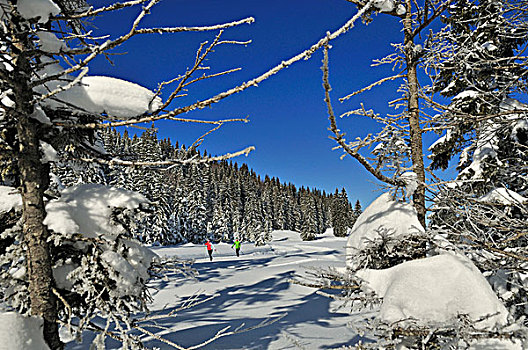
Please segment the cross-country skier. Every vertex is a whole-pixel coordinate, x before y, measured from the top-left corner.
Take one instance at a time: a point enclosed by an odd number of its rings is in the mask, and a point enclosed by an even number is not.
[[[232,249],[234,246],[236,253],[237,257],[239,257],[239,255],[241,244],[240,240],[237,238],[236,238],[232,246]]]
[[[212,257],[213,251],[214,248],[216,250],[213,245],[210,241],[211,240],[207,240],[207,242],[205,243],[210,260],[211,262],[213,259],[213,255]]]

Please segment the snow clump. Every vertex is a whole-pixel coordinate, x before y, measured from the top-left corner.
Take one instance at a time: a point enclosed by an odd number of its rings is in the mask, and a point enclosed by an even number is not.
[[[111,222],[112,209],[117,208],[138,209],[142,203],[150,202],[141,194],[123,189],[95,184],[84,184],[72,187],[63,190],[59,199],[49,202],[46,206],[47,215],[44,221],[48,228],[58,233],[67,234],[81,233],[88,237],[95,237],[100,234],[108,234],[117,235],[124,232],[124,228]]]
[[[373,290],[383,300],[378,318],[388,323],[415,321],[424,326],[430,326],[450,321],[460,315],[468,315],[478,329],[488,329],[506,324],[508,313],[506,309],[496,296],[486,280],[471,261],[459,255],[445,253],[436,256],[409,261],[387,269],[381,270],[364,269],[357,272],[357,276],[366,281],[369,288]]]
[[[2,349],[17,350],[50,350],[43,338],[42,332],[43,320],[38,317],[31,317],[23,316],[15,312],[5,312],[0,314],[0,336]]]
[[[492,190],[485,195],[479,198],[479,202],[491,202],[498,203],[506,205],[516,205],[522,204],[528,202],[528,198],[522,196],[516,192],[503,187],[499,187],[501,188],[496,188]]]
[[[28,20],[30,19],[37,18],[39,23],[44,23],[48,22],[49,18],[58,15],[61,11],[59,7],[51,0],[18,0],[17,5],[17,9],[21,16]]]
[[[352,228],[347,244],[346,252],[347,258],[347,267],[354,269],[357,268],[354,256],[360,251],[366,248],[369,243],[381,238],[381,233],[383,229],[390,234],[392,238],[407,235],[424,233],[425,231],[417,218],[416,210],[411,204],[394,200],[390,193],[384,193],[371,203],[357,219]]]
[[[20,194],[17,189],[12,187],[6,186],[0,186],[0,214],[9,212],[13,209],[18,210],[22,208],[22,198]]]

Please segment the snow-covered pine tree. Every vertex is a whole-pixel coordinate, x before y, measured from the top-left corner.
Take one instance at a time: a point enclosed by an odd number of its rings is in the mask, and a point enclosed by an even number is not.
[[[523,282],[522,271],[526,266],[526,249],[528,243],[521,233],[527,225],[528,163],[528,106],[512,98],[526,95],[526,67],[527,57],[522,53],[526,48],[526,16],[516,4],[508,1],[456,1],[449,9],[449,15],[446,19],[449,29],[438,36],[439,45],[447,45],[450,56],[439,58],[435,67],[439,73],[436,78],[438,91],[452,99],[451,105],[439,116],[446,133],[430,147],[433,168],[446,169],[451,159],[458,155],[458,174],[455,182],[441,188],[435,200],[436,211],[431,217],[431,227],[445,234],[458,248],[463,250],[487,276],[495,290],[509,308],[511,314],[518,318],[526,314],[528,283]]]
[[[317,213],[317,208],[315,200],[311,193],[308,189],[301,188],[299,192],[300,198],[301,222],[301,236],[302,240],[307,241],[314,240],[319,232],[319,227]]]
[[[352,213],[352,217],[353,219],[351,223],[351,227],[352,227],[357,219],[361,214],[362,213],[362,209],[361,204],[359,200],[357,200],[354,206],[354,209]]]
[[[349,205],[348,197],[345,189],[343,187],[340,193],[337,188],[332,198],[331,207],[331,212],[333,232],[335,236],[340,237],[345,237],[347,234],[347,228],[351,226],[350,224]]]
[[[187,211],[188,209],[187,226],[188,230],[186,236],[189,241],[195,243],[203,243],[208,237],[209,233],[207,229],[208,222],[206,193],[203,185],[202,168],[201,166],[194,164],[190,166],[189,176],[187,179],[186,189],[190,189],[186,195]]]

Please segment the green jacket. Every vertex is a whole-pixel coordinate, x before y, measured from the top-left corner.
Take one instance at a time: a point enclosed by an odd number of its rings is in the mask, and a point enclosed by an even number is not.
[[[232,246],[233,247],[235,247],[235,249],[240,249],[241,243],[240,241],[235,241]]]

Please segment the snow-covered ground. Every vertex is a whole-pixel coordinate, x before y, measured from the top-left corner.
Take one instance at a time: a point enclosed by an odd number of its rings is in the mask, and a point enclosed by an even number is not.
[[[247,243],[243,244],[239,259],[228,243],[217,244],[213,262],[209,262],[204,246],[189,244],[171,247],[151,247],[159,256],[177,256],[184,259],[195,259],[194,267],[198,273],[196,280],[169,279],[165,281],[159,280],[152,284],[154,300],[150,308],[154,313],[162,311],[169,312],[181,306],[183,302],[199,292],[205,295],[217,295],[213,300],[178,313],[176,317],[157,322],[167,329],[149,329],[164,338],[185,347],[201,343],[226,326],[234,329],[240,326],[251,327],[269,319],[283,317],[273,324],[250,331],[222,338],[200,349],[296,349],[294,341],[307,349],[327,349],[353,343],[358,336],[346,325],[351,316],[345,310],[333,311],[334,306],[328,298],[318,295],[314,289],[289,283],[288,279],[305,272],[307,266],[344,266],[346,238],[335,238],[330,231],[313,241],[302,242],[298,233],[289,231],[274,231],[271,244],[259,247]],[[69,343],[67,349],[88,349],[90,336],[86,336],[82,345]],[[171,348],[152,337],[145,342],[148,347]],[[108,341],[109,349],[114,343]]]

